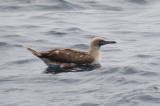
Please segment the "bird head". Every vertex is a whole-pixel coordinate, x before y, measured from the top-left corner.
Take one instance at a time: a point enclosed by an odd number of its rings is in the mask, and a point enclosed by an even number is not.
[[[96,47],[100,47],[107,44],[113,44],[117,42],[113,41],[108,41],[103,38],[99,37],[96,37],[92,39],[90,46]]]

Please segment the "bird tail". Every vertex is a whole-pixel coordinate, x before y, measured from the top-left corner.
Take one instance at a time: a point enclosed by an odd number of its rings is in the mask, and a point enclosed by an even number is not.
[[[27,46],[24,46],[25,48],[32,52],[35,56],[40,57],[41,55],[42,54],[38,52]]]

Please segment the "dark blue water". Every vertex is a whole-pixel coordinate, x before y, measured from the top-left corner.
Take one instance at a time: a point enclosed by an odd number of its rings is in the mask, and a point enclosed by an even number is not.
[[[160,0],[0,0],[0,106],[118,106],[159,106],[160,102],[160,31]],[[102,54],[101,67],[92,68],[84,67],[80,69],[78,68],[71,71],[80,71],[78,72],[66,72],[54,74],[50,72],[45,64],[39,59],[26,50],[22,45],[27,45],[39,51],[49,50],[55,48],[70,48],[86,50],[91,39],[96,36],[104,37],[109,40],[114,40],[118,43],[115,45],[108,45],[101,48]]]

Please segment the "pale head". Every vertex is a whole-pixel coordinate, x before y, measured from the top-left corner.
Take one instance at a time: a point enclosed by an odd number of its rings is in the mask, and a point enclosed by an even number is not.
[[[100,37],[96,37],[94,38],[93,38],[90,44],[90,47],[96,47],[97,48],[98,47],[99,48],[104,45],[109,44],[117,43],[114,41],[106,41],[104,38]]]
[[[100,37],[97,37],[93,38],[91,42],[89,47],[89,51],[88,51],[90,55],[92,55],[94,58],[96,60],[92,63],[95,64],[99,63],[101,57],[100,48],[102,46],[108,44],[112,44],[117,42],[113,41],[106,41],[104,38]]]

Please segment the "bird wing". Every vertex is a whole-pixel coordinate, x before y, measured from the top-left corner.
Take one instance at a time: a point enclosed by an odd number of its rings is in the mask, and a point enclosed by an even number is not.
[[[83,64],[90,64],[94,61],[94,57],[87,53],[88,52],[81,51],[70,49],[53,49],[55,50],[51,50],[46,52],[41,52],[41,54],[40,58],[44,58],[48,59],[52,61],[64,63],[68,63]]]

